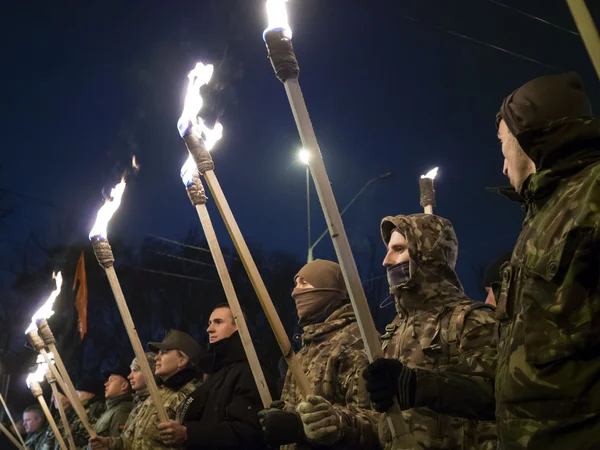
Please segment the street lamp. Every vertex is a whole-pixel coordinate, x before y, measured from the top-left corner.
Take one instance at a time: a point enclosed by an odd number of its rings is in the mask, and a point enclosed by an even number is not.
[[[343,209],[340,213],[341,217],[358,198],[373,182],[391,177],[393,172],[386,172],[376,177],[369,180],[362,187]],[[329,233],[327,228],[316,240],[311,246],[310,241],[310,223],[309,226],[309,240],[308,255],[307,262],[313,262],[313,250],[318,243]],[[308,188],[308,177],[307,179],[307,190]],[[308,165],[307,168],[308,171]]]

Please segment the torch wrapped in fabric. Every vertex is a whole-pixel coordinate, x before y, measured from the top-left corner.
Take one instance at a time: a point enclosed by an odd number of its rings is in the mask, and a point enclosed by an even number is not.
[[[62,276],[60,271],[52,277],[56,280],[56,288],[50,295],[48,299],[37,312],[33,315],[31,323],[25,332],[35,350],[41,354],[42,360],[37,362],[45,362],[48,366],[62,390],[67,397],[90,437],[94,437],[96,433],[89,423],[88,417],[84,407],[76,393],[76,391],[64,364],[56,348],[54,337],[47,323],[47,319],[54,315],[53,306],[56,299],[60,293],[62,285]],[[38,333],[37,328],[44,335],[43,339]],[[50,346],[51,352],[46,352],[46,346]]]
[[[16,431],[17,429],[16,424],[1,393],[0,394],[0,401],[12,425],[14,430],[18,437],[20,442],[16,441],[13,435],[2,425],[2,432],[6,434],[13,443],[18,447],[26,448],[25,442],[22,436]]]
[[[202,97],[200,93],[200,87],[209,82],[213,72],[213,66],[198,63],[188,76],[188,87],[183,111],[178,123],[179,134],[184,140],[197,171],[206,181],[228,230],[277,340],[284,357],[303,394],[308,396],[311,391],[308,381],[296,356],[261,276],[226,199],[214,172],[214,163],[209,151],[222,134],[223,128],[219,122],[211,130],[198,115],[202,106]],[[191,183],[188,193],[200,190],[199,180],[194,186],[193,177],[196,172],[190,160],[184,167],[189,174],[186,179]],[[222,269],[219,273],[225,289],[229,290],[228,301],[233,300],[232,305],[238,301],[234,299],[234,290],[228,288],[230,282],[228,275],[224,278],[227,269],[223,262]],[[202,187],[202,194],[195,193],[191,199],[193,203],[206,202]],[[214,258],[221,254],[215,237],[214,246],[210,248]],[[232,311],[238,318],[244,320],[240,310],[235,311],[236,306],[232,306]],[[260,392],[263,403],[268,399],[266,392]],[[259,391],[264,381],[256,380]],[[215,233],[206,227],[204,232]],[[248,359],[250,364],[254,356],[250,355]],[[207,233],[209,245],[212,237]],[[249,335],[247,335],[247,344],[251,343]],[[205,220],[203,227],[209,223]]]
[[[249,364],[259,393],[264,406],[267,407],[273,402],[254,346],[226,264],[206,206],[207,198],[195,162],[191,156],[181,170],[181,177],[191,202],[195,206],[223,287],[226,297],[234,318],[242,343]]]
[[[420,185],[420,204],[424,209],[424,214],[433,214],[433,209],[436,205],[435,201],[435,197],[434,180],[437,175],[438,167],[436,167],[428,172],[427,174],[421,176],[419,181]]]
[[[138,335],[114,268],[114,258],[111,247],[107,238],[107,230],[108,222],[119,207],[126,185],[124,177],[111,191],[111,198],[107,200],[98,212],[96,221],[89,235],[95,254],[100,265],[104,268],[133,349],[141,370],[145,378],[151,398],[156,407],[160,422],[165,422],[169,420],[152,371],[145,356],[145,353]]]
[[[32,393],[37,399],[52,430],[59,445],[62,450],[67,450],[66,445],[50,412],[47,404],[44,398],[42,389],[39,383],[43,381],[44,376],[48,369],[46,362],[38,365],[36,372],[28,375],[26,382]]]
[[[271,62],[277,78],[283,83],[301,139],[303,147],[310,154],[309,167],[324,214],[357,320],[368,358],[372,361],[380,357],[382,353],[378,334],[367,301],[349,243],[325,167],[319,147],[298,81],[299,67],[292,44],[292,31],[288,21],[285,0],[267,0],[268,26],[263,35]],[[399,410],[397,404],[388,415],[390,429],[396,442],[403,448],[413,448],[413,440]]]
[[[58,409],[62,424],[66,434],[68,443],[71,450],[76,450],[76,447],[74,441],[69,423],[62,402],[61,403],[57,384],[57,380],[50,369],[48,369],[45,374],[46,381],[50,384],[53,394],[53,396],[56,400],[57,409]]]

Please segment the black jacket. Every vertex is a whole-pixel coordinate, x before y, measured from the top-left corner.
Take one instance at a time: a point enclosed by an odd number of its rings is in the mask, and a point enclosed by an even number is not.
[[[183,407],[181,415],[182,422],[187,428],[186,449],[253,449],[262,448],[262,434],[259,424],[257,414],[262,408],[262,403],[238,333],[236,332],[230,337],[209,346],[208,354],[202,357],[199,363],[199,369],[208,375],[207,379],[190,397]]]

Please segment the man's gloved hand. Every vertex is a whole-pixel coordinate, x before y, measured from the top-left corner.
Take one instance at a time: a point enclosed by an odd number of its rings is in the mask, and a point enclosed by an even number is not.
[[[370,395],[371,401],[375,410],[379,412],[384,412],[392,407],[394,398],[397,399],[401,410],[411,409],[414,405],[416,388],[416,375],[414,370],[407,367],[399,361],[394,359],[384,359],[382,358],[375,361],[368,366],[363,373],[363,377],[366,381],[366,387]]]
[[[339,441],[342,437],[342,422],[340,416],[329,401],[319,396],[309,395],[305,400],[298,405],[297,410],[300,414],[306,438],[309,443],[315,445],[332,445]]]
[[[108,449],[108,439],[104,438],[105,437],[95,436],[97,437],[90,438],[89,441],[88,448],[90,448],[94,450],[104,450]]]
[[[278,446],[295,443],[299,443],[304,441],[302,426],[300,416],[296,413],[284,410],[285,402],[279,400],[272,403],[268,408],[263,410],[258,413],[259,422],[264,434],[264,439],[266,443],[272,446]]]

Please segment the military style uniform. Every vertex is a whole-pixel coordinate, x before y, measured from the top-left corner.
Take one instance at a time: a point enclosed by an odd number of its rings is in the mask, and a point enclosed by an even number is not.
[[[415,407],[401,412],[414,442],[414,449],[474,449],[481,448],[477,419],[494,420],[494,382],[496,352],[493,340],[495,321],[493,308],[467,297],[454,270],[458,251],[458,243],[451,222],[435,215],[416,214],[409,216],[386,217],[382,223],[382,233],[386,246],[394,229],[398,229],[408,241],[410,278],[407,282],[391,288],[391,293],[395,296],[398,315],[386,329],[386,333],[382,336],[384,357],[397,359],[407,367],[416,370]],[[384,415],[379,422],[379,435],[382,446],[387,449],[392,448],[392,438]]]
[[[537,171],[526,179],[520,191],[527,214],[510,262],[503,270],[503,283],[497,309],[498,327],[498,370],[496,380],[497,417],[501,449],[509,450],[600,449],[600,154],[600,121],[593,117],[579,77],[571,73],[540,78],[527,83],[505,100],[498,119],[504,120],[524,151],[535,163]]]
[[[159,420],[156,406],[149,395],[137,409],[135,417],[127,423],[120,437],[107,437],[108,449],[113,450],[134,450],[157,449],[171,449],[179,447],[165,445],[160,439],[158,429]],[[199,383],[194,377],[195,371],[191,369],[184,369],[168,379],[159,386],[159,392],[169,419],[176,420],[178,411],[189,395],[195,390]]]
[[[346,304],[330,315],[323,323],[307,325],[302,336],[303,344],[302,349],[297,354],[315,395],[322,396],[331,403],[343,421],[342,440],[332,447],[341,449],[376,448],[377,444],[376,424],[380,415],[371,409],[369,398],[365,388],[362,373],[368,364],[368,360],[351,304]],[[299,389],[291,374],[288,370],[281,398],[286,404],[287,409],[294,410],[302,400]],[[283,445],[281,449],[302,449],[302,444]]]
[[[132,397],[131,394],[125,394],[116,397],[108,398],[106,401],[106,410],[96,423],[94,427],[97,434],[104,437],[113,436],[120,436],[124,428],[124,426],[133,407]]]

